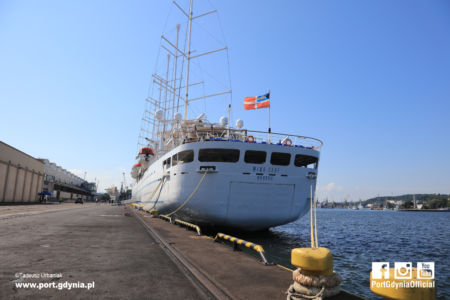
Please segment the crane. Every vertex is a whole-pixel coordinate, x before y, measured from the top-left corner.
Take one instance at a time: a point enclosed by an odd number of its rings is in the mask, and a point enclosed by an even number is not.
[[[126,181],[125,172],[123,172],[123,184],[125,191],[127,190]]]

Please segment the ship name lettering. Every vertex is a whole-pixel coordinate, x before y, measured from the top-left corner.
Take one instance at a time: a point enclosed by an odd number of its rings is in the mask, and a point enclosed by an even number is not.
[[[265,172],[265,167],[255,167],[254,165],[253,170],[253,172]]]
[[[258,175],[257,178],[258,181],[273,181],[273,177],[272,176],[264,175]]]

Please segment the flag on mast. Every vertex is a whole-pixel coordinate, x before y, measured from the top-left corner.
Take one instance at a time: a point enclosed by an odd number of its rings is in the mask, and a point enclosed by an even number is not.
[[[269,93],[256,97],[245,97],[244,102],[244,108],[245,110],[249,110],[263,108],[270,107],[270,91]]]

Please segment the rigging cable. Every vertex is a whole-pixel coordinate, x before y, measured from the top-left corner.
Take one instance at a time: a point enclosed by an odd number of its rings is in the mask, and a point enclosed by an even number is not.
[[[228,46],[226,50],[227,60],[228,73],[229,83],[229,87],[231,91],[230,96],[230,104],[232,108],[233,101],[232,84],[231,73],[231,69],[229,55],[229,51]],[[222,33],[222,36],[224,40],[225,45],[227,45],[228,44],[226,39],[221,20],[219,12],[218,13],[218,9],[216,13],[217,15],[218,21],[220,29]],[[233,123],[231,121],[233,118],[233,114],[231,109],[231,114],[229,122],[229,124]],[[208,0],[208,1],[213,8],[215,9],[210,0]]]

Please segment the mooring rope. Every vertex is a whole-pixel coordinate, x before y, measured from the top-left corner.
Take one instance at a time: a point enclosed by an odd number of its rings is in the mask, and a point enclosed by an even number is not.
[[[294,284],[292,284],[289,288],[287,292],[286,291],[287,296],[287,300],[302,300],[309,299],[316,300],[320,300],[324,299],[322,297],[324,293],[325,289],[325,287],[322,287],[320,291],[315,295],[309,295],[302,293],[298,293],[294,288]]]
[[[317,207],[317,197],[315,192],[313,198],[313,185],[312,180],[311,178],[310,189],[310,218],[311,238],[311,248],[316,248],[318,247],[317,228],[317,213],[316,215]]]
[[[150,202],[150,201],[154,196],[159,188],[162,184],[164,180],[164,179],[165,178],[161,179],[157,186],[150,197],[149,200],[144,202],[144,203],[146,202]]]
[[[331,276],[323,275],[312,275],[302,274],[301,268],[299,268],[293,272],[293,278],[294,282],[288,289],[286,293],[287,295],[287,300],[299,300],[310,299],[319,300],[336,295],[340,292],[340,286],[342,279],[337,273],[333,273]]]
[[[313,218],[313,196],[312,183],[312,179],[310,179],[310,232],[311,244],[311,248],[313,248],[315,247],[314,230],[313,223],[314,225]]]
[[[207,174],[207,172],[205,172],[200,180],[198,184],[194,190],[186,200],[176,209],[172,212],[168,214],[164,215],[168,217],[169,217],[177,212],[185,206],[192,198],[197,191]]]
[[[161,192],[165,182],[165,178],[167,177],[163,177],[163,179],[159,182],[161,183],[159,192],[158,197],[155,202],[152,208],[151,209],[151,210],[155,209],[156,205],[159,200]],[[158,187],[154,190],[156,191],[158,188]]]
[[[314,209],[314,218],[315,236],[315,244],[316,248],[319,247],[318,244],[317,224],[317,194],[315,190],[314,195],[314,204],[315,202]]]

